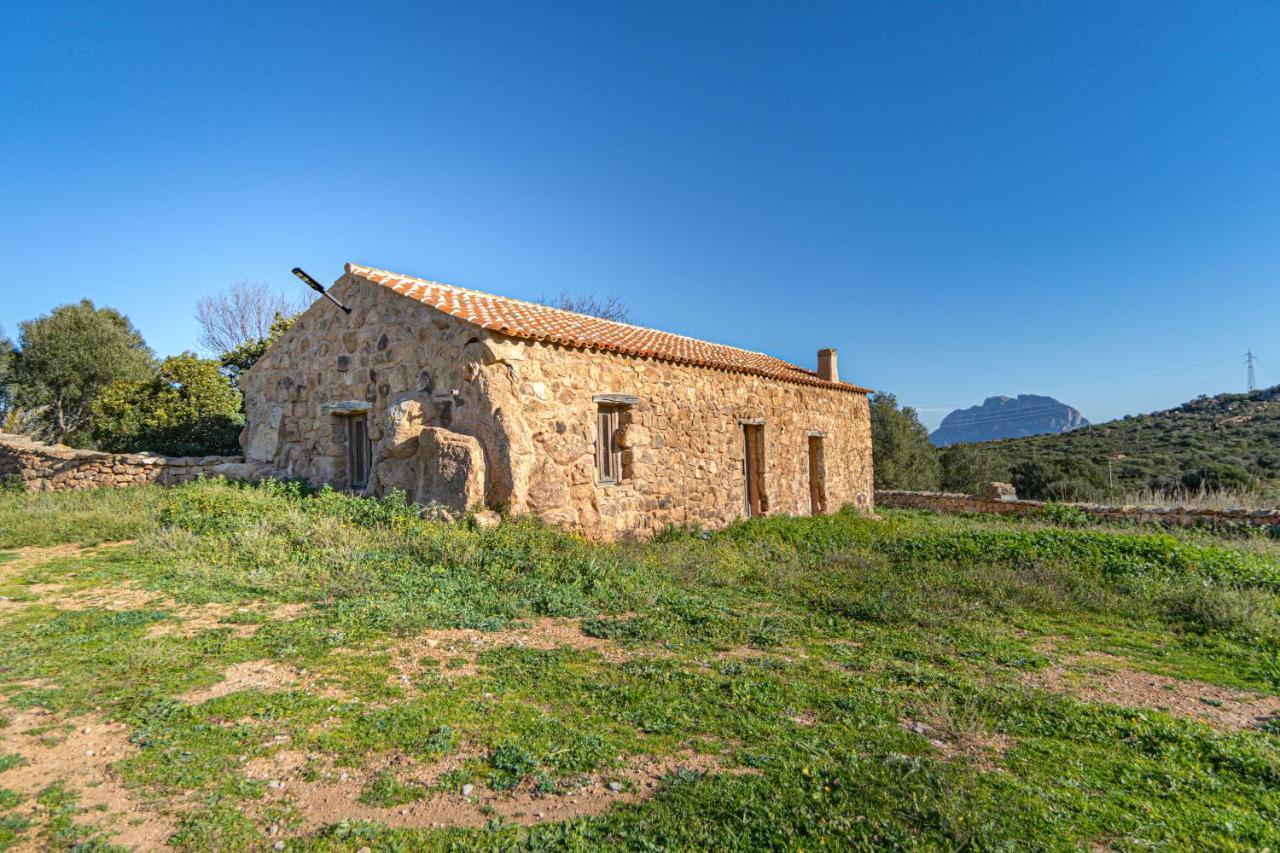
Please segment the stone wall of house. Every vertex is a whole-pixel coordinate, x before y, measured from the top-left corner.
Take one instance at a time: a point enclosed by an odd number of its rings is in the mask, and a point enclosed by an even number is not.
[[[1171,526],[1224,528],[1245,526],[1280,527],[1280,509],[1264,510],[1234,509],[1199,509],[1183,507],[1126,506],[1074,503],[1068,505],[1100,520],[1129,523],[1156,523]],[[922,509],[942,513],[985,513],[1024,516],[1045,509],[1046,502],[949,493],[877,490],[874,496],[878,508],[905,508]]]
[[[863,394],[769,380],[761,377],[602,352],[587,352],[545,343],[495,338],[487,344],[497,365],[507,370],[522,402],[510,425],[534,451],[518,461],[524,507],[544,518],[598,535],[651,534],[671,525],[722,526],[745,516],[744,423],[761,424],[764,444],[763,491],[768,514],[810,514],[809,437],[821,437],[827,511],[851,504],[868,511],[872,508],[872,465],[868,402]],[[635,396],[636,400],[621,412],[622,479],[617,485],[598,484],[596,466],[597,396]]]
[[[202,476],[224,476],[235,479],[250,478],[254,472],[240,457],[224,456],[190,457],[167,457],[149,453],[117,454],[75,449],[61,445],[46,445],[22,436],[0,433],[0,479],[20,481],[23,487],[32,491],[56,491],[99,488],[115,488],[152,483],[171,485],[189,481]]]
[[[373,471],[367,490],[380,495],[395,487],[420,500],[440,496],[440,482],[461,482],[467,489],[455,508],[486,507],[535,515],[599,538],[649,534],[671,524],[723,525],[744,515],[742,420],[764,424],[764,487],[769,513],[809,513],[808,444],[810,433],[822,434],[828,510],[850,503],[869,510],[872,504],[869,412],[865,395],[645,359],[514,339],[473,326],[385,288],[344,275],[331,291],[354,310],[348,316],[327,301],[317,301],[244,378],[248,423],[241,439],[247,461],[280,476],[304,476],[317,483],[349,484],[346,417],[366,417],[373,448]],[[596,483],[597,394],[632,395],[637,401],[621,414],[624,476],[618,485]],[[447,473],[437,469],[441,459],[450,461]]]

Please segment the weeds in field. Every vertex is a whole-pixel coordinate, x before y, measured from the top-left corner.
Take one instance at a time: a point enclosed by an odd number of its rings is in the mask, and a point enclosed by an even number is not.
[[[142,793],[190,803],[171,842],[186,849],[262,847],[271,791],[243,768],[288,749],[329,761],[336,771],[374,766],[355,791],[366,807],[393,810],[472,785],[492,798],[515,788],[542,797],[575,796],[640,760],[665,768],[660,785],[600,816],[520,827],[494,818],[484,828],[436,830],[343,820],[288,843],[313,849],[526,848],[1073,847],[1104,839],[1112,846],[1263,846],[1280,841],[1280,746],[1267,731],[1220,732],[1194,720],[1079,701],[1029,688],[1024,677],[1066,653],[1105,651],[1155,671],[1268,692],[1280,691],[1280,546],[1187,534],[888,513],[878,522],[847,512],[828,517],[760,519],[713,533],[672,530],[650,544],[597,545],[525,520],[485,530],[424,520],[400,498],[377,502],[290,484],[248,487],[200,482],[175,489],[0,498],[0,540],[12,546],[135,537],[138,543],[21,569],[5,580],[5,595],[52,582],[91,588],[127,583],[156,593],[158,603],[135,609],[62,609],[33,595],[0,615],[0,683],[9,709],[45,708],[64,718],[96,712],[127,725],[133,749],[112,771]],[[598,646],[414,646],[423,635],[519,637],[523,626],[545,616],[573,618]],[[39,825],[25,825],[19,800],[0,800],[0,840],[42,834],[65,847],[84,842],[85,818],[54,793]],[[396,775],[383,760],[395,754],[427,766],[448,756],[451,769],[435,781]],[[165,630],[202,606],[226,610],[226,621],[195,632]],[[274,681],[228,684],[228,673],[265,660]],[[401,679],[395,656],[404,645],[425,674]],[[288,619],[252,616],[294,604]]]

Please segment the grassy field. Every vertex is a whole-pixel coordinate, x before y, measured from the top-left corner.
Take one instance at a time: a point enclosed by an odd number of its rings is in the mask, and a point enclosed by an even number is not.
[[[1152,847],[1255,849],[1280,843],[1280,541],[1070,525],[1070,521],[943,518],[907,512],[755,521],[710,534],[678,530],[645,545],[598,546],[526,521],[487,530],[425,522],[406,506],[286,488],[196,483],[180,488],[50,495],[0,493],[0,844],[40,848],[375,850],[464,849],[1148,849]]]

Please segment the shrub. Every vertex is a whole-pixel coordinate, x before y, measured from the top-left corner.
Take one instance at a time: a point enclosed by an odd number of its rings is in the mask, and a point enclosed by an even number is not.
[[[1073,502],[1085,502],[1100,499],[1104,492],[1089,482],[1077,479],[1060,479],[1048,483],[1043,490],[1044,499]]]
[[[1053,501],[1048,501],[1043,509],[1029,514],[1029,517],[1065,527],[1084,527],[1094,523],[1094,519],[1087,513],[1077,507]]]
[[[990,448],[969,444],[953,444],[940,451],[941,488],[945,491],[976,495],[988,482],[1005,482],[1009,477],[1009,469],[1000,453]]]
[[[1280,622],[1277,615],[1280,611],[1280,603],[1275,595],[1256,588],[1233,586],[1215,587],[1201,584],[1176,587],[1160,596],[1159,604],[1164,612],[1193,630],[1202,633],[1222,632],[1250,639],[1274,639],[1280,636]]]
[[[173,456],[237,453],[239,432],[243,424],[240,395],[220,370],[217,362],[201,359],[189,352],[165,360],[157,374],[146,379],[119,381],[106,388],[93,403],[92,433],[100,449],[115,452],[134,452],[146,450]]]
[[[1243,468],[1237,465],[1224,464],[1207,466],[1184,474],[1182,478],[1182,485],[1188,489],[1210,491],[1239,490],[1250,491],[1258,488],[1258,481]]]

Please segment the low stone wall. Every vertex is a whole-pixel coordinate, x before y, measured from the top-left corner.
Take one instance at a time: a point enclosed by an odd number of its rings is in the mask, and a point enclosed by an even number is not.
[[[1094,504],[1072,503],[1067,505],[1096,518],[1111,522],[1152,523],[1183,527],[1204,526],[1214,528],[1249,526],[1280,528],[1280,510],[1167,508],[1146,506],[1118,506]],[[1022,516],[1045,509],[1046,502],[1041,501],[950,493],[877,490],[874,495],[877,508],[913,508],[945,513],[985,513]]]
[[[235,479],[250,479],[254,473],[254,466],[247,465],[240,456],[170,457],[149,453],[117,454],[75,449],[60,445],[47,445],[22,436],[0,433],[0,480],[19,479],[28,491],[55,491],[98,488],[117,488],[150,483],[169,485],[190,481],[202,476],[223,476]]]

